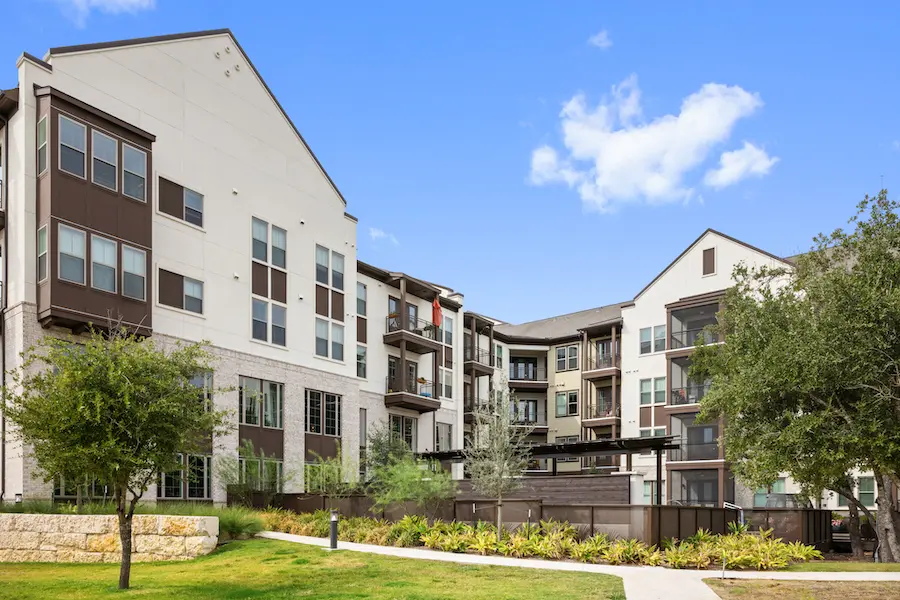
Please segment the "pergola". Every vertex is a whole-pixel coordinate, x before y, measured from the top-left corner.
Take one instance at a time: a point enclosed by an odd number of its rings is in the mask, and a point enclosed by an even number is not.
[[[656,481],[656,499],[659,504],[662,500],[662,461],[663,451],[680,447],[677,436],[667,436],[628,438],[614,438],[562,443],[553,443],[533,444],[529,449],[531,458],[552,460],[552,474],[557,475],[557,460],[563,458],[581,458],[585,457],[627,455],[627,470],[631,469],[631,456],[637,453],[655,452],[657,474]],[[450,450],[446,451],[420,453],[418,457],[445,462],[462,462],[465,457],[464,450]]]

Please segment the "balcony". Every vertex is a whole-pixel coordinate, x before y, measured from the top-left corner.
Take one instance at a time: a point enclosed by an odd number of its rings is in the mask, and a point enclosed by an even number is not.
[[[395,407],[409,409],[421,413],[434,411],[440,408],[440,402],[436,397],[434,383],[421,378],[409,381],[404,384],[399,377],[387,377],[385,391],[385,405],[389,408]]]
[[[474,423],[475,419],[473,413],[474,410],[478,407],[486,405],[488,401],[486,398],[476,398],[470,394],[464,395],[464,423]]]
[[[470,373],[474,372],[475,376],[485,376],[492,375],[494,370],[493,365],[493,354],[488,350],[477,348],[473,348],[466,346],[464,349],[464,371]]]
[[[524,390],[546,390],[548,387],[548,380],[546,366],[537,364],[536,362],[518,362],[514,360],[509,364],[509,386],[511,389]]]
[[[604,354],[597,354],[591,353],[587,359],[587,364],[582,374],[583,379],[589,380],[593,380],[620,374],[621,360],[620,355]]]
[[[710,383],[690,385],[680,388],[674,388],[671,390],[670,405],[677,406],[699,404],[701,399],[707,394],[710,388]]]
[[[694,347],[698,341],[703,344],[710,344],[718,342],[718,335],[713,332],[707,331],[703,328],[696,328],[673,332],[671,336],[669,350],[676,350]]]
[[[431,322],[409,316],[405,318],[398,316],[387,316],[386,321],[386,330],[383,343],[399,348],[405,343],[406,349],[417,354],[426,354],[439,351],[442,347],[440,339],[440,329]]]
[[[611,425],[615,423],[620,417],[620,412],[617,406],[615,409],[611,399],[605,400],[601,398],[587,406],[585,413],[582,418],[582,425],[585,427],[595,427]]]
[[[682,445],[677,449],[668,450],[667,460],[674,462],[715,460],[719,459],[719,446],[718,441],[691,443],[687,439],[683,438],[676,441]]]

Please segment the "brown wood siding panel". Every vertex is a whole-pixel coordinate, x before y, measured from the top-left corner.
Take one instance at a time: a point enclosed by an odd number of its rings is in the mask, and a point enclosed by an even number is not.
[[[324,458],[333,458],[337,456],[337,450],[339,438],[335,437],[316,434],[310,434],[305,434],[306,457],[306,461],[313,462],[317,460],[317,456]]]
[[[258,296],[269,298],[269,285],[268,281],[269,267],[254,261],[252,264],[252,293]]]
[[[443,349],[444,358],[444,362],[443,366],[446,368],[453,368],[453,356],[452,347],[446,346]]]
[[[333,290],[331,292],[331,318],[343,322],[344,320],[344,294]]]
[[[707,275],[715,273],[715,248],[708,248],[703,250],[703,275]]]
[[[367,343],[367,319],[364,317],[357,317],[357,341],[364,344]]]
[[[159,303],[165,305],[183,309],[184,289],[183,276],[163,269],[159,269]]]
[[[328,289],[317,285],[316,288],[316,314],[327,317],[329,316]]]
[[[652,408],[648,406],[641,406],[640,409],[640,427],[651,427],[651,412]]]
[[[273,300],[283,303],[287,303],[287,277],[285,272],[275,269],[270,269],[271,283],[271,296]]]
[[[655,406],[653,410],[654,410],[654,419],[655,427],[660,427],[668,424],[668,419],[666,418],[667,412],[665,406]]]
[[[159,179],[159,210],[162,212],[183,220],[184,216],[184,188],[177,184],[161,177]]]
[[[283,459],[284,455],[284,435],[283,430],[271,429],[253,425],[239,425],[239,436],[242,444],[245,439],[253,442],[254,450],[258,453],[262,450],[267,456],[279,459]]]

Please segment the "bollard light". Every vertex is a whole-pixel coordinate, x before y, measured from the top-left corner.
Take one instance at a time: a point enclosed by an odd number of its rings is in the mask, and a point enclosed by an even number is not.
[[[338,530],[338,511],[333,509],[332,508],[330,519],[330,550],[337,550]]]

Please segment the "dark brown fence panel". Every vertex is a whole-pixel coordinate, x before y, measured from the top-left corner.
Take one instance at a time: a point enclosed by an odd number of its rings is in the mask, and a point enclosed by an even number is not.
[[[539,500],[521,499],[503,500],[502,507],[502,515],[504,527],[511,530],[517,528],[525,523],[537,523],[541,518],[541,504]],[[463,522],[472,523],[483,521],[495,524],[497,520],[496,501],[486,500],[456,500],[455,505],[455,520]]]
[[[715,534],[722,534],[727,533],[727,524],[738,520],[738,512],[731,509],[683,506],[655,506],[648,507],[651,516],[649,537],[651,543],[658,544],[665,539],[682,539],[692,536],[701,528]]]
[[[522,478],[522,487],[510,496],[510,499],[539,499],[547,503],[564,504],[620,504],[627,505],[629,501],[629,477],[625,475],[569,475],[565,476],[531,476]],[[473,489],[471,481],[463,480],[458,482],[457,500],[467,500],[480,497]]]
[[[831,514],[830,510],[814,509],[794,509],[761,508],[744,510],[745,520],[753,529],[773,529],[773,535],[787,542],[799,541],[805,544],[812,545],[821,550],[829,550],[831,545]]]

